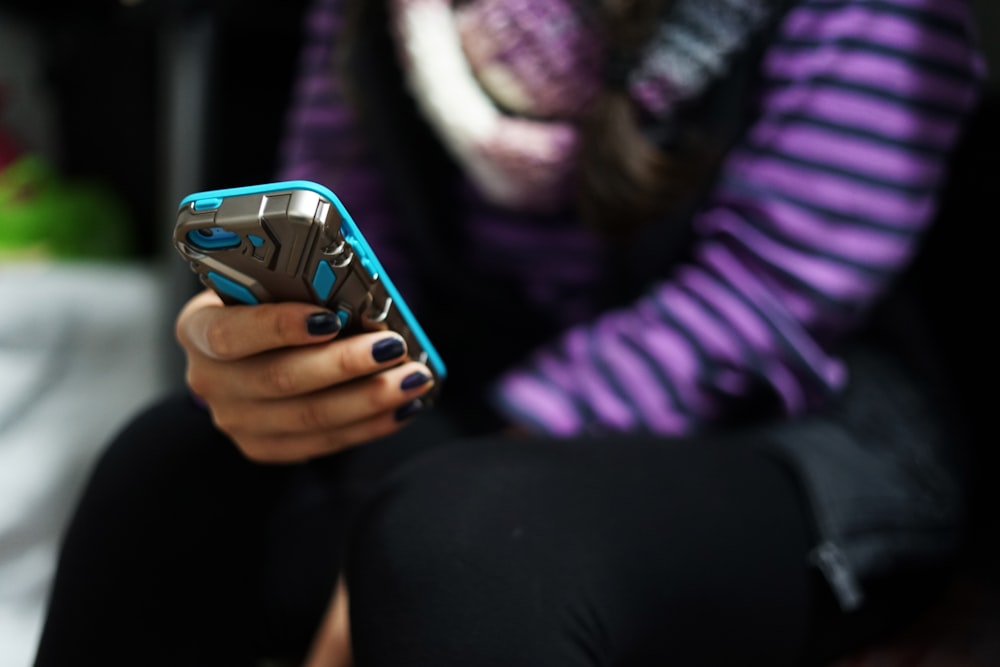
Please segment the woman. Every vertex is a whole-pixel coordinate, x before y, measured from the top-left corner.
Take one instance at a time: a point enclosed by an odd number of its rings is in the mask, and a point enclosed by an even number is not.
[[[264,657],[326,665],[429,665],[821,664],[881,634],[928,601],[962,538],[962,443],[928,349],[913,355],[879,325],[881,312],[900,298],[904,274],[933,218],[950,152],[974,103],[982,66],[972,41],[968,6],[957,0],[574,2],[567,0],[378,1],[318,0],[311,14],[282,176],[326,183],[342,196],[452,369],[439,406],[421,410],[430,375],[391,333],[338,338],[338,318],[305,303],[225,308],[210,293],[193,297],[176,322],[194,396],[169,399],[138,418],[112,445],[95,472],[65,542],[37,665],[56,665],[92,656],[104,663],[252,664]]]

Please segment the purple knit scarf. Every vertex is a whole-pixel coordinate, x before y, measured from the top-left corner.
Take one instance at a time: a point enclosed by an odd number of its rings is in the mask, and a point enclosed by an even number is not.
[[[564,206],[572,197],[575,163],[579,141],[577,121],[604,84],[606,50],[600,28],[588,21],[572,0],[471,0],[459,3],[448,0],[391,0],[391,16],[408,85],[424,115],[485,197],[500,207],[544,211]],[[623,82],[634,102],[655,118],[667,123],[679,103],[697,96],[727,69],[729,61],[771,14],[778,0],[678,0]]]

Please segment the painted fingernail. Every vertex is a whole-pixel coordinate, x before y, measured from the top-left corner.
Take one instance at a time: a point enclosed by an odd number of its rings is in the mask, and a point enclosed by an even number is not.
[[[410,374],[403,379],[400,386],[403,391],[408,391],[422,386],[428,383],[431,378],[425,373],[417,371]]]
[[[310,335],[320,336],[332,334],[340,331],[342,324],[340,318],[334,313],[324,311],[313,314],[307,317],[307,329]]]
[[[380,340],[372,346],[372,354],[375,361],[380,363],[385,362],[401,357],[405,352],[405,345],[401,339],[393,337]]]
[[[424,408],[424,402],[420,399],[415,399],[399,408],[395,413],[395,417],[396,421],[404,421],[414,416]]]

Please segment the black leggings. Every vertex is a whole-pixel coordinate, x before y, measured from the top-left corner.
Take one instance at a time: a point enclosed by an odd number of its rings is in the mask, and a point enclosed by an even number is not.
[[[753,438],[703,438],[675,441],[635,436],[562,442],[544,439],[457,438],[441,414],[428,414],[396,436],[328,459],[292,466],[262,466],[248,462],[211,425],[207,413],[182,396],[143,413],[112,445],[97,467],[66,535],[36,665],[255,665],[262,656],[302,657],[323,612],[339,571],[349,575],[354,652],[358,666],[651,666],[804,665],[819,661],[817,635],[837,636],[835,654],[875,626],[834,611],[829,591],[805,560],[812,541],[811,523],[793,476]]]

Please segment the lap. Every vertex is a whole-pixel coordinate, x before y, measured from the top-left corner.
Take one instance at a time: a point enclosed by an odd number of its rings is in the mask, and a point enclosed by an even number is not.
[[[362,516],[350,552],[349,570],[358,655],[365,664],[404,664],[428,642],[445,643],[467,627],[491,628],[472,645],[459,641],[448,664],[655,664],[683,659],[684,664],[745,664],[750,657],[776,664],[797,664],[804,651],[812,602],[821,585],[805,560],[813,535],[795,480],[782,464],[747,439],[664,441],[660,438],[618,437],[575,441],[480,439],[447,446],[403,468]],[[399,628],[386,637],[384,627]]]
[[[212,426],[206,411],[178,396],[144,413],[114,442],[97,468],[68,534],[42,645],[49,651],[85,652],[102,641],[111,646],[134,629],[136,642],[179,643],[186,627],[199,642],[217,641],[220,651],[232,650],[234,637],[254,637],[264,652],[302,653],[348,550],[358,649],[364,664],[407,664],[388,651],[415,651],[417,643],[458,636],[456,618],[476,625],[475,640],[452,649],[482,652],[460,657],[485,666],[502,655],[514,658],[497,664],[626,664],[647,658],[676,660],[678,651],[691,653],[689,664],[743,664],[756,651],[771,664],[797,664],[818,618],[834,618],[824,586],[805,561],[812,540],[811,519],[792,473],[748,435],[678,440],[634,436],[557,441],[548,439],[464,438],[441,411],[432,412],[396,436],[336,457],[297,466],[263,466],[246,461]],[[94,623],[79,621],[84,609]]]
[[[446,445],[397,469],[376,499],[365,506],[350,541],[348,567],[357,651],[365,665],[420,664],[421,651],[432,651],[434,664],[559,664],[566,665],[727,664],[823,665],[898,628],[932,601],[945,572],[906,570],[869,583],[867,605],[849,614],[841,611],[830,589],[808,558],[818,539],[811,510],[796,473],[772,447],[767,430],[681,439],[623,436],[569,440],[478,438]],[[472,633],[476,641],[453,640]]]

